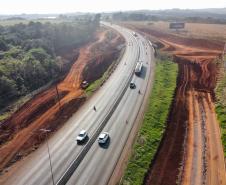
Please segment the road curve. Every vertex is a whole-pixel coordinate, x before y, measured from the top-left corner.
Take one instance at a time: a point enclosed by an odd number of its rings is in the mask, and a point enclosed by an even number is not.
[[[109,132],[110,136],[110,141],[106,146],[102,147],[96,141],[93,145],[68,182],[67,185],[104,185],[108,183],[127,140],[131,130],[133,128],[140,109],[142,105],[147,88],[150,77],[149,79],[152,69],[153,61],[151,58],[152,52],[151,54],[152,48],[147,41],[141,35],[137,35],[137,39],[140,50],[139,61],[143,61],[143,69],[142,73],[140,77],[133,75],[132,81],[136,83],[136,89],[132,89],[128,88],[125,93],[121,101],[111,117],[104,128],[103,131]],[[139,95],[139,89],[142,92]]]
[[[86,129],[91,137],[92,136],[111,110],[112,106],[121,95],[123,89],[127,86],[133,72],[135,65],[139,58],[146,55],[150,57],[149,50],[145,51],[143,46],[150,47],[145,43],[141,43],[142,38],[138,39],[132,35],[132,31],[116,26],[112,26],[122,34],[126,41],[128,43],[124,54],[117,68],[108,80],[108,82],[103,85],[101,89],[80,108],[78,112],[71,117],[64,126],[51,137],[48,142],[49,144],[53,172],[54,182],[55,183],[59,180],[71,164],[78,156],[84,148],[84,145],[77,145],[75,138],[81,129]],[[47,148],[45,144],[37,150],[14,165],[5,175],[0,178],[0,184],[5,185],[44,185],[53,184],[51,177]],[[127,135],[122,137],[122,141],[125,141],[129,132],[131,126],[132,128],[133,121],[136,114],[142,101],[142,95],[138,96],[137,91],[139,87],[144,93],[150,71],[148,64],[144,69],[145,75],[140,78],[133,76],[133,79],[137,85],[137,89],[133,90],[127,89],[124,93],[125,93],[111,118],[104,129],[108,130],[112,136],[117,136],[118,140],[122,133],[124,124],[121,125],[120,132],[117,132],[117,125],[121,122],[117,121],[120,116],[124,120],[128,118],[129,122],[126,129],[125,128]],[[114,145],[117,149],[117,147],[114,143],[114,138],[112,137],[111,143],[108,150],[102,150],[102,148],[96,148],[96,141],[92,146],[87,155],[88,157],[92,151],[95,150],[100,153],[104,151],[111,151]],[[96,113],[93,109],[94,104],[97,109]],[[76,171],[76,173],[80,170],[80,164],[79,167]],[[148,61],[144,57],[139,59],[142,59]],[[119,147],[124,147],[121,143]],[[87,161],[86,156],[83,161]],[[118,150],[117,155],[121,152]],[[114,122],[118,124],[111,124]],[[87,171],[89,168],[87,165]],[[74,174],[72,178],[73,181]]]

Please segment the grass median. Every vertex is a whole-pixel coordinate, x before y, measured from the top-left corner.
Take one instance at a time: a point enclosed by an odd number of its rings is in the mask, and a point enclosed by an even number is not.
[[[167,119],[168,114],[175,90],[176,86],[176,80],[178,71],[177,64],[173,63],[169,58],[165,58],[157,60],[156,67],[155,78],[153,87],[152,92],[149,98],[149,101],[147,109],[145,113],[143,123],[139,131],[138,136],[134,145],[133,149],[132,154],[129,160],[128,165],[123,178],[120,184],[127,185],[139,185],[143,183],[144,176],[147,171],[152,160],[157,150],[166,127],[165,123]]]

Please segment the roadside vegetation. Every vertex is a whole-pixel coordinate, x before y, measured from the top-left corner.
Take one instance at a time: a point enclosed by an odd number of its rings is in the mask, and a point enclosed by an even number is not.
[[[224,152],[224,156],[226,157],[226,71],[223,71],[222,69],[221,74],[221,78],[220,78],[216,88],[216,100],[217,98],[216,104],[215,102],[217,116],[220,123],[221,129],[221,135]]]
[[[90,84],[89,85],[85,90],[86,96],[89,97],[104,84],[104,83],[110,76],[114,70],[117,66],[118,62],[120,61],[122,56],[123,56],[125,49],[123,48],[120,52],[118,58],[117,56],[117,60],[113,61],[112,63],[100,78],[96,80]]]
[[[115,64],[116,63],[113,63],[102,76],[102,77],[93,82],[86,88],[85,92],[88,97],[92,95],[96,90],[102,86],[104,82],[108,79]]]
[[[66,51],[70,51],[91,40],[99,25],[99,16],[94,16],[94,18],[77,22],[75,21],[65,22],[61,22],[57,24],[53,23],[30,22],[25,24],[21,23],[8,26],[0,26],[0,101],[0,110],[6,107],[21,96],[24,96],[33,91],[62,76],[62,70],[64,70],[64,61],[58,56],[64,55]]]
[[[142,184],[144,178],[146,173],[149,168],[150,163],[153,159],[155,154],[156,153],[164,132],[166,126],[165,125],[172,101],[176,86],[176,81],[178,69],[176,64],[172,62],[170,58],[166,57],[160,57],[157,61],[156,68],[154,85],[150,96],[148,106],[144,116],[144,120],[133,148],[132,154],[129,160],[128,165],[123,178],[121,184],[130,185],[138,185]]]

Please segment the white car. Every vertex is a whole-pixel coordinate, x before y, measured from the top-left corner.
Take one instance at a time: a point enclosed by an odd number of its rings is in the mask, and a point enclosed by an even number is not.
[[[137,34],[136,31],[135,33],[134,31],[133,34],[136,38]]]
[[[100,134],[98,139],[98,143],[101,144],[105,144],[109,138],[109,133],[105,132],[104,132]]]
[[[79,134],[76,139],[78,141],[76,142],[81,142],[85,140],[88,135],[86,130],[81,130]]]

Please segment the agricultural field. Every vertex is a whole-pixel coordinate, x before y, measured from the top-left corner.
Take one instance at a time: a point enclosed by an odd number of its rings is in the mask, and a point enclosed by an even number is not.
[[[177,31],[169,29],[169,22],[159,21],[155,22],[130,22],[133,24],[139,25],[143,27],[148,27],[151,29],[153,29],[161,31],[165,31],[169,33],[176,34],[178,34],[185,37],[196,38],[204,38],[212,40],[221,40],[226,41],[226,25],[222,24],[214,24],[194,23],[186,23],[185,25],[185,29],[180,31]]]

